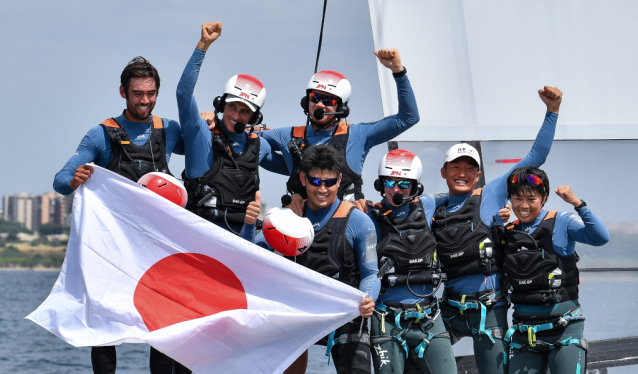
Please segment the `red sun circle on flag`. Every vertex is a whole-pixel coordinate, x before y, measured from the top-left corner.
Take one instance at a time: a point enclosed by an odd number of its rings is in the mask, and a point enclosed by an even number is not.
[[[242,284],[238,277],[226,266],[220,262],[206,255],[191,253],[179,253],[167,257],[157,262],[146,271],[139,281],[134,294],[134,304],[150,332],[178,323],[203,317],[230,310],[247,308],[247,298]]]

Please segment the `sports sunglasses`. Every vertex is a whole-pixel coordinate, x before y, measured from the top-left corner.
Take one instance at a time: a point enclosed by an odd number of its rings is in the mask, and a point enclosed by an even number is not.
[[[309,95],[310,101],[316,104],[317,103],[322,102],[324,106],[336,106],[338,102],[338,99],[336,98],[311,92]]]
[[[544,187],[544,185],[542,181],[539,177],[535,175],[528,174],[526,175],[522,175],[522,178],[526,179],[528,183],[535,185],[540,185]],[[518,180],[518,175],[515,175],[512,179],[511,183],[517,183],[519,179]]]
[[[322,186],[320,185],[323,184],[327,187],[331,187],[335,185],[338,182],[339,178],[330,178],[324,179],[306,176],[306,180],[312,185],[316,187]]]
[[[384,179],[384,186],[389,189],[394,188],[394,186],[398,183],[399,188],[402,189],[409,189],[411,186],[411,181],[409,180],[402,180],[398,181],[390,179]]]

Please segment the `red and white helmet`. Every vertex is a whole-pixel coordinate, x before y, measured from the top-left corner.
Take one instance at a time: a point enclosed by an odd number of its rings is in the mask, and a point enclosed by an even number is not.
[[[230,78],[225,85],[224,92],[226,95],[225,103],[239,101],[247,104],[252,111],[255,112],[264,106],[266,98],[266,90],[262,83],[256,78],[250,75],[244,74],[239,74]]]
[[[185,187],[179,180],[168,174],[160,172],[152,172],[144,175],[136,182],[151,191],[182,207],[185,207],[187,203],[187,193]]]
[[[314,90],[322,91],[339,97],[343,103],[348,103],[351,96],[351,85],[345,76],[337,72],[329,70],[323,70],[325,71],[320,71],[314,74],[310,80],[307,87],[307,92]]]
[[[389,152],[383,157],[379,165],[378,173],[379,177],[394,177],[410,179],[420,181],[422,173],[422,164],[420,159],[413,152],[401,149],[397,149]]]
[[[270,246],[278,252],[286,256],[297,256],[305,252],[312,244],[314,237],[314,229],[309,219],[297,215],[291,209],[274,207],[264,217],[262,230],[264,237]]]

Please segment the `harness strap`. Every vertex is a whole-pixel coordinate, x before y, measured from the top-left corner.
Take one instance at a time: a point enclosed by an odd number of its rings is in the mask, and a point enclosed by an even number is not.
[[[582,308],[578,307],[567,312],[561,317],[554,321],[541,324],[526,324],[521,322],[517,323],[513,319],[513,324],[508,330],[504,337],[505,345],[504,364],[507,364],[507,351],[510,346],[520,350],[525,348],[533,352],[537,345],[548,348],[550,351],[568,344],[576,344],[587,351],[587,342],[583,339],[572,339],[571,337],[562,341],[551,344],[536,340],[536,333],[550,330],[567,326],[569,323],[586,319],[581,314]],[[524,346],[520,344],[511,342],[511,336],[517,331],[528,334],[528,343]]]
[[[419,358],[423,358],[425,350],[434,338],[446,338],[450,339],[450,335],[447,331],[440,333],[436,334],[428,333],[428,337],[423,339],[423,340],[414,350],[415,355]]]
[[[328,357],[328,366],[330,362],[331,351],[334,346],[338,344],[346,344],[353,343],[362,344],[370,346],[371,339],[369,334],[356,333],[354,334],[343,334],[335,339],[336,330],[330,333],[327,340],[327,347],[325,355]]]

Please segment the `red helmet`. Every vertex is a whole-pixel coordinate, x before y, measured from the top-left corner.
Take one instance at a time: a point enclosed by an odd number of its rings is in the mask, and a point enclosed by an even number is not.
[[[277,207],[272,209],[264,216],[262,231],[266,240],[271,247],[280,253],[286,256],[297,256],[305,252],[311,245],[314,238],[314,230],[309,219],[297,215],[290,209]]]
[[[172,176],[168,174],[160,172],[152,172],[146,174],[139,179],[137,183],[141,185],[172,202],[183,207],[185,207],[187,203],[187,193],[185,188],[181,182]]]

